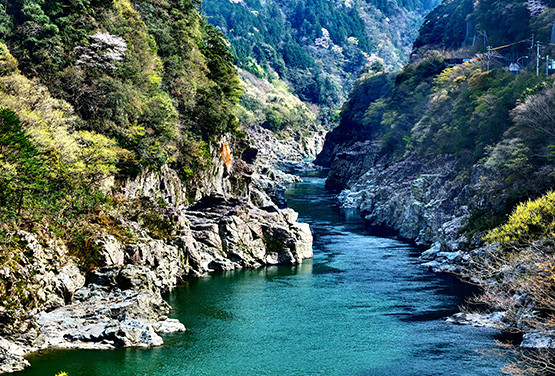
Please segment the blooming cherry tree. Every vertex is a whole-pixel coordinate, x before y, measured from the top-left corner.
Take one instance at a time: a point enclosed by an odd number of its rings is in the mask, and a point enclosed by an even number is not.
[[[79,46],[74,49],[74,52],[79,55],[76,65],[103,69],[117,69],[115,64],[123,60],[127,47],[127,43],[123,38],[107,33],[98,32],[90,37],[94,41],[87,47]]]

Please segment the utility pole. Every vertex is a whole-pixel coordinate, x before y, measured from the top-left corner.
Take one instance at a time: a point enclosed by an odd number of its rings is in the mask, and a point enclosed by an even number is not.
[[[541,56],[540,53],[540,43],[539,41],[536,43],[537,47],[536,69],[537,76],[539,76],[539,69]]]
[[[487,46],[487,51],[488,49],[487,56],[487,71],[491,70],[490,69],[492,54],[492,48],[491,46]]]

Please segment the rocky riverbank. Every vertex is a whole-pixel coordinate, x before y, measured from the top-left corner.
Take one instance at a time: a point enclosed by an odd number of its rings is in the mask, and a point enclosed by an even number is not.
[[[458,180],[459,169],[457,160],[447,156],[430,161],[424,161],[412,155],[397,162],[383,155],[383,147],[380,142],[366,141],[337,152],[327,181],[327,187],[340,192],[338,199],[342,206],[359,209],[370,225],[387,227],[397,230],[401,237],[413,240],[418,244],[423,246],[435,244],[435,248],[441,251],[453,252],[468,248],[474,240],[460,235],[469,218],[471,201],[475,200],[479,191],[479,184],[468,185]],[[476,168],[469,180],[480,181],[482,172]]]
[[[310,132],[299,141],[293,137],[282,139],[271,131],[260,126],[256,125],[247,128],[247,133],[256,152],[256,156],[253,162],[256,173],[252,184],[258,189],[265,192],[281,208],[286,206],[284,195],[286,184],[302,181],[298,174],[322,169],[321,167],[311,163],[322,150],[326,134],[324,130]]]
[[[290,209],[279,209],[261,188],[260,178],[253,167],[240,160],[234,159],[226,143],[222,142],[221,158],[216,158],[208,177],[201,187],[207,194],[199,190],[201,198],[193,205],[187,205],[187,192],[176,172],[165,166],[160,171],[147,172],[116,187],[120,203],[110,211],[99,213],[98,234],[87,245],[95,266],[83,268],[83,263],[49,227],[37,227],[31,232],[22,230],[10,234],[10,243],[16,247],[18,256],[0,270],[1,278],[19,283],[22,296],[34,302],[30,310],[10,310],[3,304],[1,313],[10,320],[3,326],[0,341],[0,373],[19,371],[30,365],[23,357],[32,352],[50,348],[104,349],[136,346],[147,347],[161,345],[163,341],[159,334],[186,330],[182,323],[167,318],[170,308],[160,295],[174,288],[186,277],[202,277],[214,272],[281,264],[294,265],[312,256],[312,236],[308,224],[297,223],[297,213]]]
[[[500,206],[508,199],[500,185],[504,184],[482,161],[469,168],[461,160],[451,156],[440,156],[432,160],[423,159],[409,153],[398,159],[385,152],[382,142],[365,141],[346,146],[327,144],[320,158],[331,160],[331,168],[326,187],[337,192],[338,203],[343,207],[358,209],[369,225],[395,230],[401,238],[412,241],[426,249],[421,255],[422,263],[434,272],[454,274],[470,282],[496,284],[495,278],[477,280],[472,273],[474,263],[488,259],[485,255],[496,253],[482,241],[483,233],[476,231],[470,233],[467,228],[473,219],[472,214],[487,206]],[[505,331],[525,331],[521,348],[554,348],[551,336],[545,333],[531,332],[520,322],[522,318],[506,314],[502,309],[487,313],[460,313],[447,320],[456,324],[485,326]],[[517,293],[513,299],[527,299]],[[522,305],[533,311],[524,301]]]

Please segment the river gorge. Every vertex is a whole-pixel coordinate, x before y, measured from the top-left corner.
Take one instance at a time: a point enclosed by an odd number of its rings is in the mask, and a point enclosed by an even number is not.
[[[314,236],[314,258],[292,267],[271,267],[230,272],[205,278],[187,280],[185,284],[166,296],[173,309],[170,316],[186,324],[187,332],[164,335],[165,345],[155,349],[77,350],[50,350],[29,358],[32,365],[22,376],[53,375],[63,370],[72,376],[137,375],[333,375],[411,376],[456,374],[462,376],[499,375],[503,359],[481,355],[479,351],[491,349],[500,332],[489,329],[454,325],[445,321],[446,317],[456,312],[470,290],[453,277],[432,273],[422,266],[418,249],[394,239],[376,236],[366,228],[358,213],[340,211],[334,207],[334,197],[325,191],[323,177],[309,176],[302,182],[291,185],[286,194],[290,207],[300,212],[300,221],[310,223]]]

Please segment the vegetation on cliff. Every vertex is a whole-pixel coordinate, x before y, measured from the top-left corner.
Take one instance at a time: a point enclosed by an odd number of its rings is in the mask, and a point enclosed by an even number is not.
[[[160,2],[112,0],[75,2],[62,1],[5,1],[1,3],[2,25],[0,36],[18,61],[21,73],[45,86],[54,97],[62,99],[70,105],[76,117],[71,128],[99,133],[116,141],[118,145],[132,153],[132,157],[117,164],[125,171],[137,171],[145,167],[185,161],[193,148],[202,148],[202,142],[207,142],[234,128],[233,108],[240,93],[238,77],[232,64],[232,58],[223,35],[201,17],[193,2]]]
[[[55,160],[64,179],[74,179],[66,185],[73,187],[83,184],[94,187],[113,174],[135,174],[146,168],[157,168],[164,164],[170,164],[191,180],[209,162],[208,145],[226,132],[235,131],[237,123],[234,111],[240,95],[239,78],[232,63],[233,59],[224,36],[200,15],[194,2],[170,2],[109,0],[76,2],[60,1],[0,1],[0,36],[6,44],[0,44],[2,89],[0,95],[0,106],[12,110],[23,123],[22,131],[43,156],[45,168],[52,170]]]
[[[481,217],[492,218],[489,223],[471,223],[472,230],[481,230],[498,223],[518,201],[543,194],[553,182],[553,147],[555,140],[551,132],[553,100],[553,79],[526,71],[517,76],[503,69],[486,70],[484,60],[477,58],[471,62],[447,68],[442,55],[431,51],[422,60],[408,64],[401,72],[389,76],[380,71],[372,70],[361,77],[343,109],[340,125],[327,137],[330,143],[340,145],[366,140],[380,141],[384,146],[383,151],[395,161],[413,155],[429,161],[441,155],[449,155],[458,161],[459,177],[469,179],[469,169],[476,165],[488,170],[493,180],[481,183],[491,201],[478,209]]]
[[[488,232],[484,238],[490,243],[490,248],[477,259],[470,271],[474,281],[480,284],[484,292],[476,300],[504,313],[504,320],[518,331],[547,333],[552,334],[555,323],[555,259],[553,252],[555,233],[555,192],[549,191],[542,197],[519,204],[511,214],[506,223]],[[523,352],[518,353],[523,360],[508,365],[506,373],[517,375],[548,375],[555,371],[555,354],[552,349]]]
[[[553,55],[553,46],[549,46],[555,13],[555,4],[551,1],[532,2],[487,0],[478,2],[444,0],[428,17],[415,44],[412,61],[399,72],[387,73],[377,64],[372,66],[359,78],[340,114],[340,125],[328,135],[324,152],[319,158],[320,163],[329,165],[338,154],[342,166],[351,161],[349,151],[355,155],[361,142],[378,146],[371,149],[360,146],[360,150],[377,150],[381,155],[376,158],[386,170],[392,164],[404,171],[408,183],[416,184],[418,175],[427,173],[416,167],[436,160],[449,162],[445,172],[448,180],[438,191],[451,193],[450,199],[466,205],[456,214],[450,210],[445,218],[461,220],[466,245],[477,246],[482,235],[489,244],[488,252],[476,253],[468,274],[486,290],[481,301],[504,313],[504,326],[519,331],[553,334],[553,287],[554,195],[552,190],[555,183],[555,78],[546,73],[545,55]],[[542,355],[537,359],[550,367],[546,373],[537,367],[540,363],[524,365],[539,374],[549,374],[553,369],[552,357]],[[347,176],[332,171],[327,182],[332,187],[345,188]],[[542,44],[539,75],[535,66],[536,45],[532,45],[531,35]],[[519,75],[508,70],[509,63],[521,63]],[[369,170],[354,167],[352,171],[361,175]],[[370,197],[365,204],[369,207],[378,206]],[[458,226],[451,222],[439,224],[442,232],[447,229],[441,225]],[[503,48],[487,53],[486,46]],[[516,364],[511,372],[521,372]]]
[[[107,211],[131,205],[117,191],[118,184],[147,170],[157,170],[167,164],[177,171],[192,198],[213,157],[210,152],[224,134],[242,135],[237,130],[236,106],[241,93],[238,75],[225,36],[199,14],[197,1],[136,1],[118,0],[48,1],[38,0],[14,1],[0,0],[0,265],[7,274],[0,284],[1,322],[5,324],[37,304],[36,292],[25,287],[33,281],[29,275],[12,275],[10,271],[24,271],[26,256],[17,231],[21,229],[51,234],[52,238],[61,239],[84,270],[96,267],[99,250],[92,239],[104,231],[123,241],[131,237]],[[167,204],[162,201],[142,205],[141,220],[152,234],[163,233],[165,224],[158,214]]]

